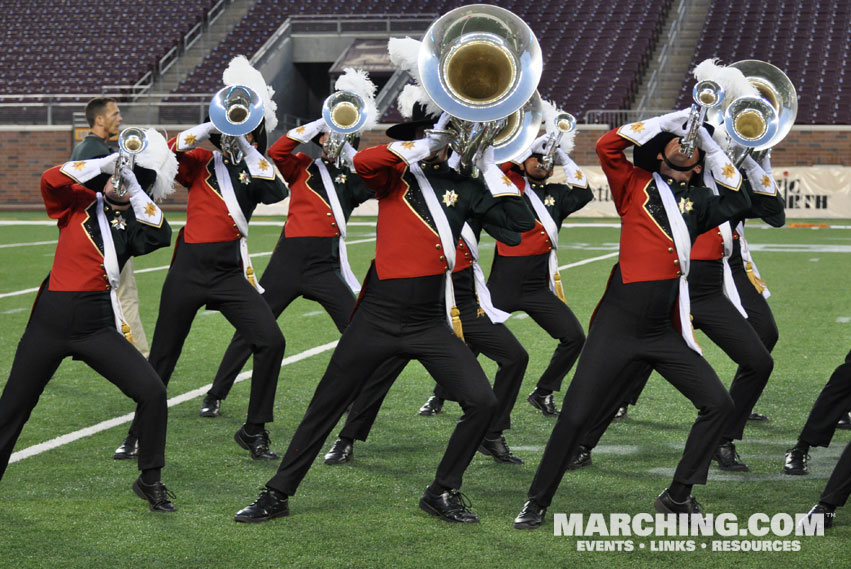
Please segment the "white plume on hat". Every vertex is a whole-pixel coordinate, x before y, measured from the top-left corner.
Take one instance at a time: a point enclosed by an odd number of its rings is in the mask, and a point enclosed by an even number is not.
[[[558,114],[565,112],[564,110],[558,109],[554,103],[545,99],[541,99],[543,123],[548,134],[551,134],[556,131],[555,120]],[[570,154],[574,148],[577,129],[568,133],[564,133],[561,137],[559,145],[562,150],[565,154]]]
[[[151,189],[153,199],[158,200],[166,197],[175,191],[173,183],[178,171],[178,163],[175,155],[169,148],[165,138],[158,130],[147,127],[144,131],[147,141],[147,145],[144,150],[135,156],[135,164],[156,172],[156,179]]]
[[[421,42],[409,37],[404,38],[391,38],[387,44],[391,62],[398,68],[408,72],[416,83],[407,85],[397,99],[397,107],[404,118],[408,118],[412,116],[414,104],[419,103],[425,107],[427,113],[435,117],[441,114],[442,110],[429,96],[422,86],[421,78],[419,73],[418,60]]]
[[[375,99],[377,87],[369,78],[367,72],[363,70],[347,67],[335,83],[335,89],[339,91],[347,91],[355,93],[362,98],[365,104],[367,116],[367,121],[362,130],[369,130],[375,127],[379,119]]]
[[[711,58],[703,61],[694,68],[693,74],[697,81],[712,80],[725,89],[725,101],[721,104],[725,106],[741,96],[759,96],[758,90],[750,82],[739,69],[718,64],[718,58]],[[713,138],[724,148],[728,142],[728,136],[725,128],[715,128]]]
[[[245,56],[240,55],[233,58],[223,73],[222,79],[225,86],[241,85],[249,88],[259,95],[264,104],[264,115],[266,131],[269,132],[275,129],[278,123],[276,115],[277,106],[273,99],[274,89],[268,85],[260,72],[253,67]]]

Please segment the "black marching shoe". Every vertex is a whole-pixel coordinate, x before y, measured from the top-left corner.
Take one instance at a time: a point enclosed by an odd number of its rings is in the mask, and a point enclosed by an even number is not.
[[[727,441],[718,446],[712,458],[717,461],[720,470],[745,472],[749,471],[749,467],[741,460],[732,441]]]
[[[614,416],[612,421],[621,421],[627,418],[628,412],[628,405],[623,405],[625,406],[620,407]]]
[[[237,512],[234,518],[235,522],[253,523],[264,522],[275,518],[289,516],[288,499],[287,495],[270,488],[264,488],[253,503]]]
[[[844,414],[837,424],[837,428],[845,430],[851,430],[851,412]]]
[[[114,452],[113,459],[118,460],[129,460],[138,458],[139,450],[138,440],[134,437],[128,436]]]
[[[520,512],[514,520],[514,529],[537,529],[542,523],[546,512],[546,508],[542,508],[532,500],[528,500],[524,505]]]
[[[769,422],[770,420],[767,415],[756,412],[751,412],[748,418],[749,421],[762,422]]]
[[[835,519],[835,511],[830,510],[820,503],[812,508],[807,514],[807,518],[810,519],[817,514],[822,514],[824,517],[824,528],[827,529],[833,526]]]
[[[426,489],[419,502],[419,507],[428,514],[439,517],[447,522],[458,523],[478,523],[479,519],[477,515],[469,511],[470,503],[466,496],[454,489],[445,491],[439,495],[435,496]]]
[[[689,496],[684,502],[676,502],[670,495],[667,488],[655,499],[654,506],[657,512],[664,513],[672,513],[701,514],[701,506],[693,496]]]
[[[486,455],[494,457],[495,462],[511,464],[524,464],[522,459],[512,454],[503,435],[499,435],[497,439],[483,439],[478,451]]]
[[[329,450],[324,457],[324,463],[328,465],[334,465],[343,464],[352,460],[353,456],[353,442],[338,438]]]
[[[784,473],[788,475],[808,475],[808,463],[809,455],[797,447],[793,447],[785,452]]]
[[[203,401],[200,409],[199,416],[202,417],[214,418],[219,416],[221,407],[221,400],[213,396],[208,394]]]
[[[572,457],[567,467],[567,470],[574,470],[589,466],[592,464],[591,453],[591,449],[590,449],[584,445],[579,445],[576,451]]]
[[[531,405],[542,412],[546,416],[558,416],[559,412],[553,400],[553,394],[543,395],[539,394],[536,388],[528,397],[527,399]]]
[[[235,433],[234,438],[235,442],[241,447],[250,451],[253,459],[258,460],[271,460],[278,459],[279,455],[275,452],[269,449],[270,440],[269,433],[266,429],[262,433],[255,435],[249,435],[245,430],[244,425]]]
[[[437,414],[441,413],[444,403],[444,399],[436,396],[431,396],[421,408],[419,409],[418,414],[422,416],[433,416]]]
[[[141,478],[137,478],[134,482],[132,488],[135,493],[141,498],[148,501],[149,505],[151,511],[161,513],[175,512],[176,508],[171,501],[175,498],[174,494],[168,490],[164,484],[160,481],[156,482],[152,485],[148,485],[142,482]]]

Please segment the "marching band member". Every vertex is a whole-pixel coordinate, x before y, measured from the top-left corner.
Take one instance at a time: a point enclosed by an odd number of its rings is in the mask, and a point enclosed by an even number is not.
[[[467,523],[479,521],[458,489],[464,472],[484,436],[498,403],[485,375],[471,351],[465,346],[451,283],[456,248],[464,221],[470,217],[514,231],[525,231],[532,227],[532,217],[510,181],[506,186],[497,167],[484,161],[478,163],[488,187],[479,180],[453,173],[446,164],[448,137],[435,131],[425,137],[362,150],[353,159],[358,173],[379,199],[376,258],[369,271],[350,325],[345,330],[276,474],[254,502],[236,514],[235,521],[257,522],[288,515],[288,497],[294,494],[324,442],[350,402],[381,362],[394,357],[418,359],[441,385],[460,403],[465,413],[456,426],[434,480],[420,499],[420,509],[448,521]],[[433,118],[405,124],[422,136],[425,127],[434,124]],[[435,126],[438,131],[444,128],[449,118],[445,113]]]
[[[528,354],[504,323],[510,315],[494,307],[481,269],[478,265],[478,244],[482,225],[473,219],[464,224],[456,251],[456,263],[452,275],[453,285],[465,342],[476,355],[483,354],[497,363],[498,368],[494,378],[493,389],[498,401],[497,409],[478,451],[492,457],[497,463],[523,464],[523,460],[512,453],[505,439],[504,431],[510,428],[510,415],[519,392],[528,361]],[[376,374],[363,388],[353,403],[344,426],[324,459],[325,465],[345,464],[353,458],[354,440],[366,441],[384,398],[401,370],[394,375]],[[520,234],[489,227],[488,230],[507,242],[519,244]],[[434,398],[445,399],[447,393],[437,384]]]
[[[64,358],[70,356],[85,362],[136,402],[140,429],[138,466],[141,473],[133,485],[134,492],[149,503],[152,512],[175,512],[170,493],[161,480],[165,446],[167,413],[165,388],[151,365],[132,344],[133,340],[116,295],[121,268],[130,256],[143,255],[170,244],[171,230],[160,209],[145,192],[150,189],[154,198],[159,199],[171,192],[177,164],[162,135],[150,128],[145,132],[148,142],[146,149],[136,155],[134,168],[124,167],[119,175],[127,194],[115,190],[113,175],[117,155],[85,161],[72,161],[48,170],[42,175],[41,190],[48,215],[58,220],[59,238],[51,271],[39,290],[26,330],[19,343],[8,381],[0,398],[0,478],[6,469],[15,443],[46,385]]]
[[[247,420],[234,436],[238,445],[249,451],[253,459],[275,459],[278,455],[269,449],[269,435],[263,426],[272,420],[274,397],[284,350],[284,340],[273,314],[260,294],[245,243],[250,218],[257,203],[273,203],[285,198],[287,190],[265,157],[266,135],[276,124],[274,105],[262,76],[241,55],[232,61],[223,76],[225,85],[247,86],[264,98],[264,118],[251,134],[235,137],[239,152],[212,152],[197,145],[209,138],[218,148],[225,146],[223,138],[209,121],[181,133],[168,142],[179,163],[177,181],[189,189],[186,226],[178,234],[174,257],[163,286],[158,317],[149,360],[164,384],[168,384],[197,311],[203,306],[220,311],[252,346],[255,362]],[[125,440],[115,453],[115,459],[134,457],[137,438],[144,432],[135,420]]]
[[[688,277],[691,245],[696,237],[750,206],[748,192],[740,191],[741,176],[704,128],[699,132],[698,145],[703,151],[691,158],[679,152],[680,137],[684,135],[688,110],[622,126],[602,136],[596,147],[622,222],[619,260],[594,315],[575,375],[565,396],[562,409],[528,493],[528,499],[513,524],[519,529],[539,527],[582,436],[609,392],[622,390],[627,379],[620,375],[633,360],[647,361],[700,409],[672,483],[654,502],[660,512],[700,513],[700,506],[691,495],[692,484],[704,484],[712,455],[733,407],[732,399],[696,345],[689,317]],[[708,189],[688,185],[694,175],[702,172],[704,153],[707,168],[722,178],[721,196],[716,196]],[[635,144],[635,165],[628,162],[623,150]]]
[[[348,264],[345,245],[346,224],[354,208],[373,196],[357,174],[347,167],[338,168],[334,159],[327,154],[328,125],[322,118],[293,129],[269,148],[268,154],[279,169],[289,188],[290,198],[287,220],[260,282],[264,289],[263,296],[276,319],[299,295],[317,301],[326,309],[340,333],[347,326],[360,285]],[[216,417],[239,372],[252,353],[251,345],[236,331],[224,356],[211,388],[204,400],[199,414],[203,417]],[[371,116],[364,128],[375,122],[374,93],[375,87],[364,72],[349,68],[336,82],[336,88],[358,94],[366,102],[364,111]],[[322,147],[322,156],[315,160],[294,149],[310,140]],[[344,163],[350,165],[356,150],[346,141],[342,151],[346,157]]]
[[[488,282],[495,306],[507,312],[524,311],[553,338],[559,342],[546,369],[538,380],[536,388],[528,397],[528,402],[547,416],[558,416],[552,393],[561,389],[562,381],[578,358],[586,337],[582,326],[566,302],[558,269],[559,230],[565,219],[591,201],[593,196],[583,173],[568,156],[573,147],[574,131],[562,137],[560,146],[556,148],[553,164],[562,165],[566,178],[567,184],[546,183],[553,170],[545,166],[543,157],[550,135],[541,135],[525,154],[501,167],[523,195],[536,217],[535,228],[522,234],[521,244],[514,246],[498,241]],[[546,125],[551,122],[546,116],[556,114],[554,107],[547,103],[552,110],[544,113]]]

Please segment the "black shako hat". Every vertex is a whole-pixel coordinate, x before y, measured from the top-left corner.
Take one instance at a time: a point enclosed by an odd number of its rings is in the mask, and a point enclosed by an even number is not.
[[[133,172],[141,188],[150,196],[155,181],[157,177],[157,172],[153,170],[135,164],[133,167]],[[81,184],[85,187],[96,192],[103,192],[107,183],[112,176],[111,174],[102,173],[87,181]]]
[[[633,162],[635,166],[650,172],[655,172],[659,171],[661,161],[658,156],[672,139],[679,138],[677,135],[669,132],[661,132],[654,137],[642,146],[635,146],[633,150]],[[711,136],[714,131],[714,126],[708,123],[703,124]],[[705,150],[698,148],[700,158],[699,163],[702,164],[705,156]]]
[[[387,136],[396,140],[408,141],[416,139],[416,131],[420,128],[424,127],[428,128],[434,126],[438,119],[427,112],[425,106],[418,102],[414,104],[411,118],[409,121],[397,124],[387,129],[385,133]]]

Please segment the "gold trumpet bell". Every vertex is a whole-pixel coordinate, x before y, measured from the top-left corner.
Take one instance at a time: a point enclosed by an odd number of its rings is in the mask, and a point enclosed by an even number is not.
[[[360,113],[357,107],[349,101],[343,101],[335,106],[331,113],[331,119],[334,125],[342,129],[346,129],[350,128],[357,123],[360,117]]]
[[[473,41],[453,47],[447,55],[443,66],[445,70],[445,87],[460,100],[472,105],[485,105],[493,103],[504,97],[516,81],[517,69],[513,58],[503,47],[487,41]]]

